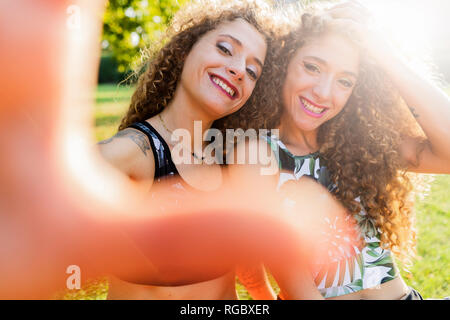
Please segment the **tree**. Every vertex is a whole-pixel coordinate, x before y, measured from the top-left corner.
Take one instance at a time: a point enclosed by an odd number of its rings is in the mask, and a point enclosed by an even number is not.
[[[157,40],[160,35],[165,29],[175,13],[187,0],[109,0],[104,17],[102,48],[116,60],[119,72],[124,72],[131,69],[132,65],[138,61],[140,57],[140,51],[152,42]]]
[[[139,62],[140,55],[141,50],[155,42],[166,28],[174,14],[185,4],[192,0],[109,0],[104,17],[102,46],[106,54],[113,57],[112,58],[117,64],[117,71],[122,73],[131,70],[135,63]],[[318,0],[267,0],[275,5],[285,5],[295,3],[301,4],[302,6]]]

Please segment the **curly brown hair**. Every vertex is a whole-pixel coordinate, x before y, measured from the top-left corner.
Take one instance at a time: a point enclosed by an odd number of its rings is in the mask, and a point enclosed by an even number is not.
[[[359,214],[362,204],[367,213],[374,221],[380,233],[381,246],[388,248],[408,267],[415,254],[416,233],[414,227],[415,216],[413,210],[414,195],[410,176],[406,173],[407,165],[401,157],[400,147],[404,137],[413,137],[424,143],[420,128],[410,113],[406,105],[382,71],[362,52],[358,81],[345,107],[338,115],[321,126],[318,132],[318,142],[321,159],[330,172],[332,182],[337,186],[335,195],[351,214]],[[275,117],[266,121],[279,126],[283,108],[281,95],[289,62],[300,48],[310,41],[331,32],[336,32],[353,40],[349,31],[332,29],[327,26],[327,20],[317,14],[303,13],[300,24],[286,35],[280,38],[280,46],[274,55],[278,65],[270,69],[276,73],[265,75],[272,80],[269,84],[255,88],[254,96],[263,95],[271,98],[265,102],[272,109],[278,112]],[[357,201],[358,196],[361,202]]]
[[[243,19],[256,28],[264,37],[268,48],[267,52],[272,52],[270,49],[273,37],[276,30],[276,21],[270,13],[270,8],[265,2],[258,0],[247,1],[233,0],[225,0],[206,1],[199,0],[190,3],[185,7],[178,11],[161,42],[165,44],[160,48],[149,49],[145,54],[149,57],[138,80],[136,89],[132,96],[128,111],[121,121],[119,130],[124,129],[134,122],[148,119],[160,113],[169,103],[173,97],[179,81],[186,57],[195,43],[204,35],[224,22]],[[251,97],[252,101],[246,104],[236,113],[214,123],[213,127],[223,131],[227,128],[243,128],[256,127],[267,118],[273,118],[275,114],[273,110],[255,107],[265,105],[265,95]],[[271,55],[265,56],[270,66]]]

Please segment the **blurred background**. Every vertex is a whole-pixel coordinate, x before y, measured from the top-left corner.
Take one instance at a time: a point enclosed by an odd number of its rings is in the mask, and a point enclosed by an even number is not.
[[[99,83],[116,83],[123,79],[140,61],[142,49],[157,40],[166,27],[174,13],[183,5],[191,0],[110,0],[104,18],[104,29],[101,45],[103,50],[100,68]],[[386,31],[386,36],[390,37],[411,53],[430,59],[447,79],[450,79],[450,0],[361,0],[360,2],[370,9],[379,25]],[[283,6],[288,10],[293,3],[304,5],[312,3],[325,2],[318,0],[267,0],[271,2]]]
[[[97,95],[98,108],[96,112],[96,139],[101,140],[110,136],[117,128],[118,121],[125,111],[126,106],[132,93],[132,84],[135,78],[130,75],[141,65],[144,54],[144,49],[156,43],[166,28],[175,12],[182,6],[188,4],[190,0],[109,0],[104,16],[103,33],[101,44],[102,52],[98,79],[99,85]],[[404,54],[417,62],[417,68],[432,67],[434,78],[438,80],[441,86],[447,88],[446,84],[450,79],[450,0],[360,0],[372,13],[377,25],[396,46],[402,50]],[[312,0],[265,0],[288,11],[292,5],[329,4],[334,1]]]
[[[102,49],[94,114],[95,124],[95,139],[99,141],[110,137],[116,133],[121,118],[128,107],[133,90],[132,81],[125,81],[142,62],[143,50],[157,41],[166,28],[175,12],[182,6],[188,4],[190,0],[109,0],[104,16],[103,33],[100,45]],[[359,0],[371,11],[378,26],[391,41],[402,50],[404,54],[414,60],[433,66],[433,72],[440,80],[439,84],[450,94],[450,90],[445,81],[450,81],[450,0]],[[425,298],[450,296],[450,229],[449,225],[450,215],[450,176],[435,176],[428,195],[418,200],[417,208],[418,224],[418,258],[410,273],[402,272],[406,282],[420,291]],[[105,298],[107,283],[95,280],[90,286],[79,291],[67,294],[66,298],[99,299]],[[266,0],[287,10],[293,5],[322,4],[322,0]],[[239,295],[245,299],[249,298],[244,289],[238,283]],[[419,68],[424,64],[418,63]]]

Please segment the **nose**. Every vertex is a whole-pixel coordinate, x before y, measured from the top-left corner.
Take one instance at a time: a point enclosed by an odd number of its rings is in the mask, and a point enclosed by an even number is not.
[[[320,101],[325,101],[329,99],[330,99],[332,92],[332,79],[326,78],[327,79],[323,78],[319,80],[319,81],[313,88],[313,95],[314,93],[316,99]]]
[[[242,64],[234,64],[226,67],[226,70],[229,75],[236,81],[242,81],[244,77],[245,71],[245,66],[242,66]]]

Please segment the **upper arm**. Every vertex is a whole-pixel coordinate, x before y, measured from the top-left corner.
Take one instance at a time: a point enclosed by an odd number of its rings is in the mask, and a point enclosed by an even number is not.
[[[146,135],[139,131],[131,128],[127,128],[117,133],[116,135],[109,139],[101,141],[98,144],[99,150],[104,159],[116,168],[123,172],[131,179],[150,185],[152,184],[155,172],[155,162],[150,143]]]
[[[412,172],[423,173],[446,174],[450,174],[450,161],[435,154],[427,140],[423,141],[419,139],[410,137],[405,137],[401,146],[401,155],[407,166],[407,170]]]

